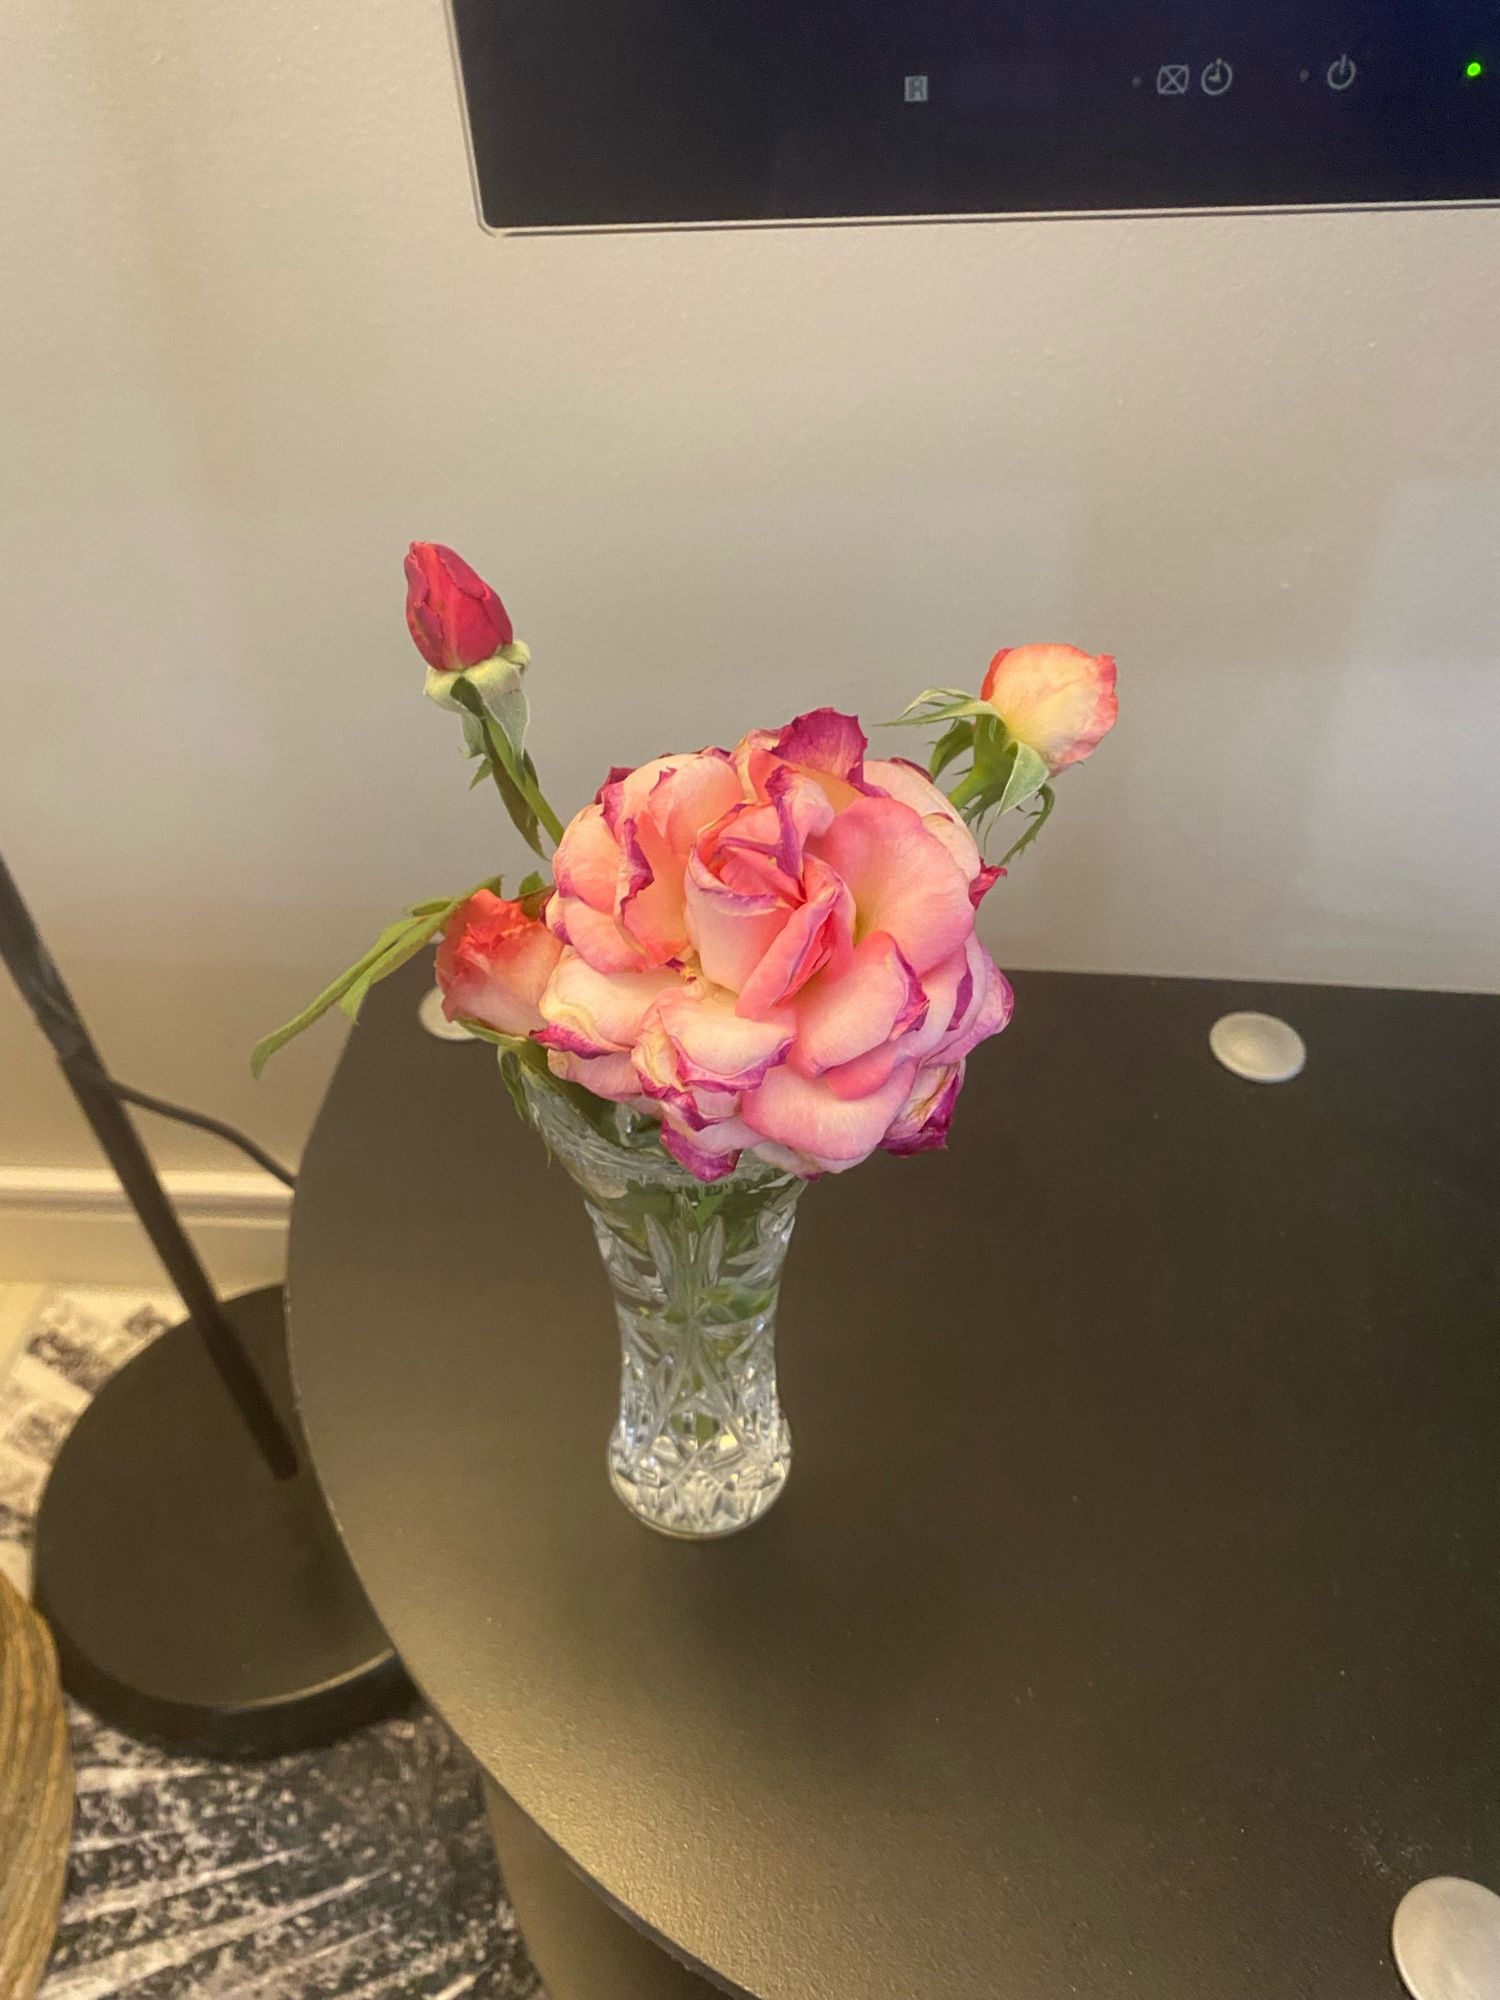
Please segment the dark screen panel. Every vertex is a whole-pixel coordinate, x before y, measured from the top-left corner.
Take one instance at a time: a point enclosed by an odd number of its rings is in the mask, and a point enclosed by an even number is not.
[[[1177,0],[792,0],[452,0],[483,218],[498,229],[1143,209],[1500,199],[1500,0]]]

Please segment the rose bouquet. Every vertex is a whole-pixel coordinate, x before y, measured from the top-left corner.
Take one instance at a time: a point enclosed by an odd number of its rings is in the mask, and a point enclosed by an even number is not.
[[[874,757],[857,720],[825,707],[722,748],[664,755],[635,769],[616,769],[565,827],[546,799],[526,746],[528,653],[498,596],[450,549],[415,543],[406,561],[408,628],[427,665],[427,695],[459,715],[476,782],[491,779],[524,840],[552,871],[529,875],[509,898],[496,878],[460,896],[415,905],[303,1013],[256,1048],[254,1066],[335,1004],[354,1019],[370,986],[434,941],[445,1014],[496,1046],[514,1102],[582,1187],[615,1292],[624,1346],[622,1410],[609,1453],[615,1488],[649,1524],[682,1534],[721,1534],[759,1517],[784,1483],[791,1444],[775,1396],[771,1320],[796,1199],[809,1179],[855,1166],[876,1150],[912,1154],[945,1144],[970,1053],[1010,1019],[1012,990],[975,934],[976,909],[1052,812],[1054,775],[1090,754],[1116,719],[1114,661],[1053,644],[997,652],[978,693],[930,688],[900,720],[937,729],[929,765]],[[980,844],[996,820],[1016,809],[1026,823],[998,864],[985,861]]]

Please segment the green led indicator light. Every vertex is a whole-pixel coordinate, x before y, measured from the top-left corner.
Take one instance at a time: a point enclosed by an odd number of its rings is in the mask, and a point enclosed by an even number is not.
[[[1475,59],[1469,61],[1465,67],[1464,74],[1468,79],[1473,80],[1480,78],[1484,73],[1484,64],[1480,61]]]

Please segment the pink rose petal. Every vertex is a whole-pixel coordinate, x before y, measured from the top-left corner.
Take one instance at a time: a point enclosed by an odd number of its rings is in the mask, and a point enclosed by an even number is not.
[[[655,1013],[677,1053],[679,1074],[687,1083],[738,1090],[759,1084],[766,1071],[784,1055],[792,1040],[792,1023],[780,1017],[762,1020],[744,1018],[736,1010],[733,996],[727,990],[678,988],[662,994]]]
[[[552,1073],[564,1081],[576,1084],[607,1100],[649,1108],[647,1101],[642,1098],[639,1081],[629,1057],[623,1053],[590,1059],[565,1051],[552,1049],[548,1051],[548,1064]]]
[[[619,848],[605,821],[603,810],[596,805],[584,808],[565,829],[553,859],[554,884],[564,898],[581,900],[597,912],[614,911],[622,863]]]
[[[786,1064],[772,1070],[757,1090],[746,1095],[741,1116],[754,1132],[820,1168],[838,1172],[858,1163],[878,1146],[894,1116],[908,1097],[915,1066],[906,1063],[895,1071],[883,1088],[863,1098],[841,1099],[820,1079],[803,1078]]]
[[[797,717],[780,732],[771,747],[773,754],[791,764],[837,777],[856,786],[863,774],[863,762],[868,740],[857,719],[830,708],[820,708]]]
[[[907,759],[869,761],[864,768],[868,784],[884,794],[910,807],[921,817],[924,827],[945,847],[971,884],[984,868],[979,848],[960,814],[928,774]]]
[[[962,1062],[952,1066],[935,1066],[919,1072],[910,1097],[882,1143],[884,1150],[901,1156],[945,1147],[964,1075]]]
[[[695,854],[687,869],[685,905],[687,929],[708,981],[738,993],[786,925],[790,913],[787,904],[775,894],[738,894],[720,882],[700,856]]]
[[[943,843],[912,808],[891,798],[863,797],[850,804],[809,847],[849,886],[857,909],[855,940],[877,930],[889,933],[919,977],[962,945],[974,926],[967,877]]]
[[[812,1074],[850,1062],[914,1025],[927,1011],[926,995],[892,937],[879,930],[868,935],[841,964],[827,966],[798,996],[794,1010],[798,1054]]]
[[[764,1017],[796,995],[802,986],[848,945],[854,911],[848,889],[834,872],[810,856],[803,876],[809,900],[791,912],[740,989],[739,1011],[752,1018]]]
[[[577,1053],[606,1049],[628,1050],[634,1043],[657,995],[676,980],[674,974],[664,971],[601,972],[574,951],[563,955],[540,1001],[540,1011],[549,1026],[563,1031],[568,1045]]]
[[[555,936],[568,945],[599,972],[610,974],[644,969],[647,964],[646,952],[638,941],[628,936],[614,917],[596,910],[579,899],[554,895],[547,906],[546,921]]]

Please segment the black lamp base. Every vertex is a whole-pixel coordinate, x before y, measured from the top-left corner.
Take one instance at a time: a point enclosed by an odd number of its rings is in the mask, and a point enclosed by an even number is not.
[[[299,1448],[302,1468],[291,1480],[275,1480],[226,1392],[193,1325],[175,1325],[105,1383],[65,1441],[41,1499],[36,1533],[34,1587],[37,1606],[53,1628],[66,1689],[112,1726],[181,1751],[213,1756],[270,1755],[322,1743],[410,1704],[413,1692],[353,1573],[313,1473],[294,1410],[280,1288],[267,1287],[224,1302],[222,1312],[244,1344]]]

